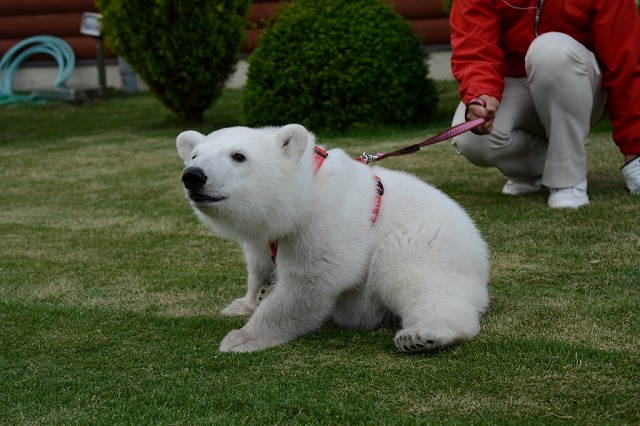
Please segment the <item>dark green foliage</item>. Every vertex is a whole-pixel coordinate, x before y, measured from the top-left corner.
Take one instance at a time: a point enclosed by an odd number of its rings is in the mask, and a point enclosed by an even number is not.
[[[167,0],[96,0],[103,15],[103,29],[113,50],[127,61],[165,105],[169,108],[185,123],[202,123],[203,112],[220,96],[225,82],[235,66],[244,34],[246,15],[251,2],[247,0],[193,0],[187,1]]]
[[[386,3],[378,0],[297,0],[279,14],[274,25],[264,32],[250,60],[250,66],[243,104],[246,123],[251,126],[278,125],[294,122],[302,124],[314,130],[322,129],[339,131],[372,123],[407,123],[429,120],[436,106],[437,96],[432,80],[428,78],[426,56],[409,24]]]

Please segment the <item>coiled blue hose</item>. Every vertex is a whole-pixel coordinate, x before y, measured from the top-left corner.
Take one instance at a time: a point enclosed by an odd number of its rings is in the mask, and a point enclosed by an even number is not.
[[[0,61],[0,105],[22,102],[28,102],[36,100],[32,95],[22,95],[14,94],[12,90],[12,81],[15,73],[25,60],[36,54],[46,54],[51,56],[56,60],[58,67],[58,74],[53,86],[59,88],[63,88],[71,75],[75,66],[75,56],[71,48],[68,43],[61,39],[53,36],[43,35],[28,38],[18,43],[8,50]]]

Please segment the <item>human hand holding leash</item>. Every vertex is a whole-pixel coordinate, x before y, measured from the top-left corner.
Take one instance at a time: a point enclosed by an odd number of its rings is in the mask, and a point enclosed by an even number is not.
[[[466,120],[470,121],[479,118],[484,118],[485,122],[470,131],[478,135],[489,134],[493,131],[493,122],[500,103],[497,98],[487,95],[482,95],[479,97],[473,99],[467,103],[467,107],[465,115]]]

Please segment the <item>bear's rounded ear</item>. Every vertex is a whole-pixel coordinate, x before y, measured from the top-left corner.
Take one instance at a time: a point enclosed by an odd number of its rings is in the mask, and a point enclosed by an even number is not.
[[[314,137],[306,128],[298,124],[290,124],[282,127],[278,132],[276,138],[285,154],[285,155],[297,157],[301,157],[310,143],[314,144]]]
[[[206,137],[197,131],[189,130],[190,131],[185,131],[179,134],[176,140],[176,145],[178,153],[183,162],[187,165],[191,160],[191,153],[196,145]]]

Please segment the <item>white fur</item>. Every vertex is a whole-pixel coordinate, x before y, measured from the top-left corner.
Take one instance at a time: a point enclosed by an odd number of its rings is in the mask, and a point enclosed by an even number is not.
[[[403,352],[420,352],[470,340],[480,331],[479,321],[489,302],[487,283],[489,276],[488,249],[475,225],[461,207],[437,189],[406,173],[361,164],[339,149],[332,149],[318,173],[314,173],[314,135],[298,124],[278,128],[253,129],[237,127],[219,130],[207,136],[191,131],[181,133],[177,139],[178,151],[186,166],[202,168],[208,179],[203,191],[212,196],[227,198],[214,203],[191,203],[198,218],[217,235],[241,242],[248,269],[248,291],[244,297],[236,300],[223,310],[223,315],[253,314],[245,326],[228,334],[220,344],[220,351],[251,351],[278,345],[318,329],[329,319],[345,327],[371,329],[391,320],[399,320],[402,326],[395,338],[396,347]],[[385,189],[376,223],[371,223],[375,194],[374,174],[381,178]],[[274,279],[274,290],[256,307],[256,296],[263,283]],[[278,240],[277,268],[271,263],[269,241]],[[239,163],[231,157],[238,152],[247,159]]]

